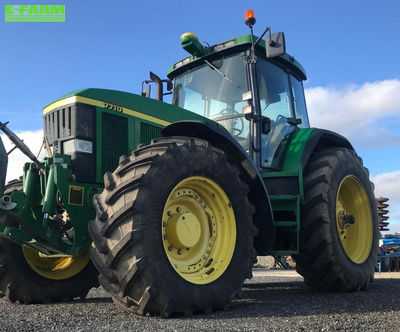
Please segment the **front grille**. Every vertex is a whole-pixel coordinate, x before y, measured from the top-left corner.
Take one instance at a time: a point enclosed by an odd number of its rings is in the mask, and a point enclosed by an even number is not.
[[[44,116],[44,130],[48,140],[51,145],[57,140],[69,137],[71,136],[71,107],[65,107],[67,108],[62,108],[51,112]]]
[[[102,116],[102,172],[103,174],[108,171],[113,171],[117,167],[119,159],[121,155],[129,153],[128,142],[128,122],[127,118],[107,113],[103,113]]]
[[[53,110],[44,115],[44,133],[48,140],[51,146],[56,140],[63,141],[73,138],[78,138],[94,140],[96,131],[95,122],[95,107],[79,103],[75,103],[65,107]]]
[[[63,142],[74,139],[80,139],[92,142],[93,146],[93,153],[74,152],[70,153],[72,166],[72,171],[78,182],[93,183],[96,179],[96,118],[95,113],[96,107],[90,105],[79,103],[75,103],[52,110],[44,115],[44,134],[47,138],[50,145],[54,145],[55,142],[59,142],[59,147],[58,152],[63,153]]]
[[[140,128],[140,143],[146,144],[146,145],[150,143],[152,139],[156,138],[161,137],[161,128],[142,122],[141,121]]]

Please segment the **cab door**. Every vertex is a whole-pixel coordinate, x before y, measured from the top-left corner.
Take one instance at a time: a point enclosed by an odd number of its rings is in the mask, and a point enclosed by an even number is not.
[[[259,59],[257,63],[257,78],[261,115],[270,119],[270,131],[265,135],[260,129],[260,155],[261,168],[271,168],[275,170],[281,169],[287,147],[292,133],[300,128],[308,127],[308,119],[305,104],[302,83],[279,67],[263,59]]]

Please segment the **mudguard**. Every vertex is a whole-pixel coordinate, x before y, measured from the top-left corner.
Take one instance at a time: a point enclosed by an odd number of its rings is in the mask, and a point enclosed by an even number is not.
[[[328,130],[316,128],[312,128],[312,131],[308,139],[301,158],[301,162],[303,170],[306,166],[311,155],[315,150],[321,148],[338,147],[342,147],[354,150],[354,149],[350,142],[343,136],[334,132]]]
[[[272,210],[267,190],[260,173],[247,153],[242,147],[230,134],[225,128],[217,124],[203,121],[180,121],[171,124],[161,130],[164,137],[177,136],[181,136],[192,137],[206,140],[216,147],[224,151],[232,161],[236,163],[243,171],[246,183],[249,185],[249,191],[248,198],[255,208],[255,213],[253,217],[254,223],[258,230],[255,240],[255,246],[258,253],[264,254],[272,248],[274,237],[274,222]]]

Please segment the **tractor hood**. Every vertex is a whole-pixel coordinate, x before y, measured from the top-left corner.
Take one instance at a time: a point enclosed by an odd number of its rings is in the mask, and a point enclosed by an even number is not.
[[[105,89],[90,88],[75,91],[64,96],[53,102],[44,108],[44,133],[51,147],[57,144],[57,151],[71,156],[73,174],[78,182],[89,183],[102,183],[104,174],[109,171],[113,171],[117,166],[120,155],[129,155],[140,143],[149,144],[152,138],[161,136],[161,129],[171,123],[181,120],[195,120],[212,121],[194,113],[170,104],[131,93]],[[96,167],[87,167],[91,165]]]
[[[211,122],[213,121],[189,111],[167,103],[135,94],[121,91],[95,88],[89,88],[71,92],[48,105],[44,109],[44,114],[73,103],[80,103],[94,106],[98,108],[106,109],[117,112],[131,115],[162,126],[165,126],[173,122],[184,120],[201,120]]]

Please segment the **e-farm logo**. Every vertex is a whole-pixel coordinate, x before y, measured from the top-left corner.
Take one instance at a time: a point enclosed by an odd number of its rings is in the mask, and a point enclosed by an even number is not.
[[[5,5],[5,22],[65,22],[65,5]]]

